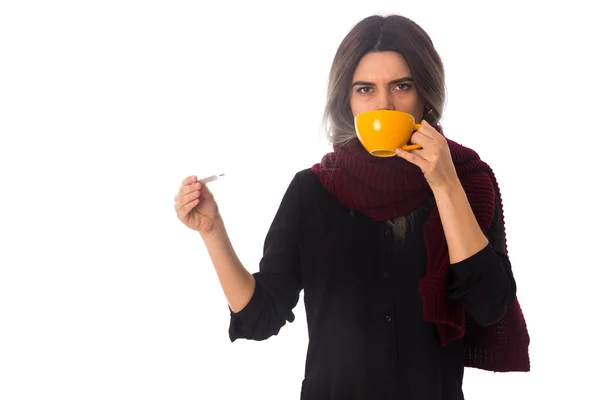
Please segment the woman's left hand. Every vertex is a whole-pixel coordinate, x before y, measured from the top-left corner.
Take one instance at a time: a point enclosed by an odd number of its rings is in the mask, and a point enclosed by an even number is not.
[[[428,183],[432,189],[438,189],[457,182],[458,178],[445,137],[441,134],[425,120],[422,120],[420,128],[411,136],[411,143],[421,145],[422,149],[407,151],[400,149],[396,150],[397,155],[417,166],[420,167]]]

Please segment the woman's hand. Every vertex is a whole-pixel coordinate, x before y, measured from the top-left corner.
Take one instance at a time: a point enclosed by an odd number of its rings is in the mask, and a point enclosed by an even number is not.
[[[213,195],[205,184],[198,182],[196,176],[191,176],[184,179],[177,194],[174,198],[175,202],[174,206],[178,219],[184,223],[187,227],[200,233],[211,233],[214,228],[215,221],[220,217],[218,207]]]
[[[414,164],[421,168],[428,183],[433,190],[441,188],[459,182],[455,167],[452,160],[450,151],[445,137],[441,134],[425,120],[423,120],[419,129],[411,136],[411,143],[421,145],[422,149],[407,151],[400,149],[396,150],[397,155]]]

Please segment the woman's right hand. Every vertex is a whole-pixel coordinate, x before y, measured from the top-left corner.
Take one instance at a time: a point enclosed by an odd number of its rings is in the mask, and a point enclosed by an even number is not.
[[[178,219],[186,225],[187,227],[200,233],[209,233],[213,230],[215,221],[219,218],[219,212],[218,207],[213,195],[205,184],[198,182],[196,176],[189,176],[183,180],[177,194],[174,198],[175,202],[175,209]]]

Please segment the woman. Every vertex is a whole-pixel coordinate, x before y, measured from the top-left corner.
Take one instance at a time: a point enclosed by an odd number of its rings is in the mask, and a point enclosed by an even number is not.
[[[492,170],[473,151],[444,137],[439,123],[445,98],[443,65],[428,35],[415,22],[400,16],[372,16],[359,22],[340,44],[331,68],[325,116],[334,151],[324,156],[320,163],[295,175],[267,234],[259,272],[251,275],[240,262],[228,238],[217,204],[209,189],[193,176],[184,180],[174,201],[178,217],[188,227],[201,233],[231,309],[230,337],[263,340],[277,334],[286,321],[293,322],[299,291],[303,290],[310,337],[301,399],[461,399],[464,366],[496,371],[529,371],[528,333],[516,296],[516,287],[507,253],[500,193]],[[391,109],[410,113],[423,123],[410,140],[423,148],[409,152],[398,149],[396,158],[371,157],[357,140],[352,119],[359,113],[377,109]]]

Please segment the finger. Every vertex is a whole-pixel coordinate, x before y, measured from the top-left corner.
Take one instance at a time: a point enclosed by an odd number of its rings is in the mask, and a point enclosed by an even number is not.
[[[427,155],[425,149],[416,149],[408,151],[401,148],[397,149],[397,153],[399,152],[398,151],[404,155],[404,158],[419,159],[425,161],[427,160],[426,155]]]
[[[179,219],[182,220],[189,214],[191,210],[199,204],[200,200],[201,199],[196,199],[186,204],[182,207],[180,209],[177,213]]]
[[[414,134],[418,133],[430,139],[435,139],[436,135],[439,135],[439,131],[438,133],[426,120],[423,120],[420,127],[419,128]]]
[[[179,187],[178,192],[174,198],[175,202],[177,202],[179,198],[189,193],[194,190],[198,190],[200,188],[194,186],[198,178],[194,175],[191,176],[189,176],[184,179]]]
[[[423,152],[423,150],[418,150],[406,151],[400,148],[396,149],[396,154],[400,157],[405,159],[413,164],[418,166],[422,169],[425,167],[426,161],[421,155],[423,153],[415,153],[418,152]]]
[[[424,128],[423,129],[422,133],[430,137],[435,141],[439,142],[446,141],[446,139],[444,135],[433,126],[428,123],[427,121],[423,120],[423,123],[422,123],[420,128]]]
[[[175,197],[175,201],[178,201],[178,199],[183,197],[191,193],[196,191],[200,191],[202,188],[203,184],[199,182],[195,182],[190,184],[180,186],[179,190],[176,196]]]
[[[186,195],[193,190],[195,189],[190,185],[185,186],[181,185],[178,190],[177,194],[174,196],[174,200],[176,203],[179,202],[182,197]]]
[[[182,180],[181,186],[185,186],[193,183],[197,181],[197,176],[194,175],[186,177],[183,181]]]
[[[199,182],[195,182],[184,186],[182,186],[180,190],[180,196],[184,196],[192,192],[201,190],[202,184]]]
[[[200,191],[193,191],[193,192],[183,195],[177,196],[177,199],[175,204],[175,208],[176,212],[178,212],[191,202],[195,201],[196,199],[200,199]]]
[[[431,143],[433,139],[430,137],[419,131],[417,131],[410,137],[410,142],[414,144],[418,144],[422,146],[422,147],[426,147],[431,144]]]

